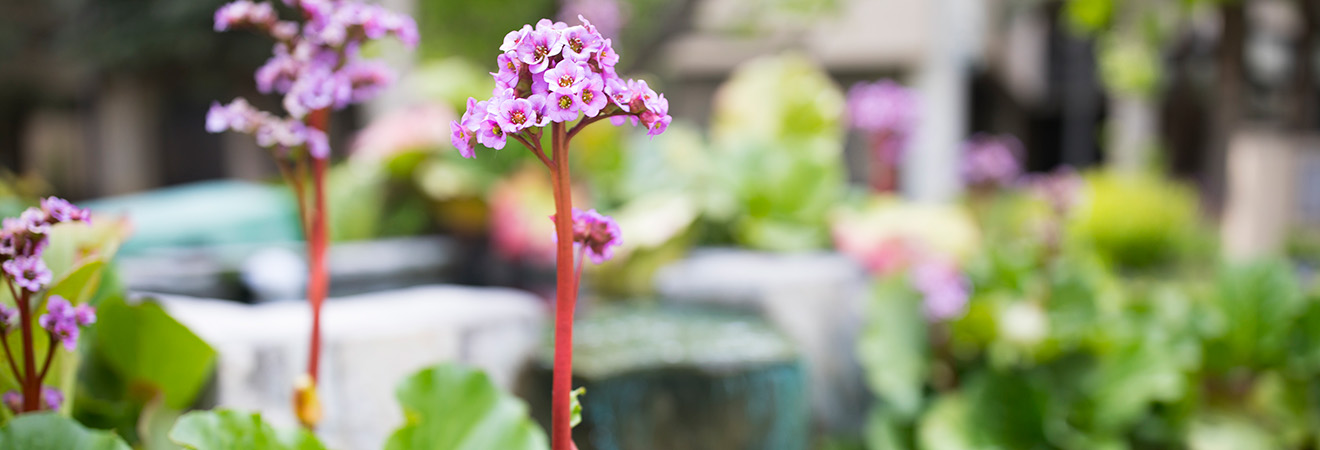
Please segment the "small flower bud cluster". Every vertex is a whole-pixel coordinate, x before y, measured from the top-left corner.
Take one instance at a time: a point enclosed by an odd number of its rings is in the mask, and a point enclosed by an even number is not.
[[[280,21],[271,4],[239,0],[220,7],[215,14],[215,30],[222,31],[237,28],[248,28],[271,35],[277,42],[272,56],[255,74],[257,89],[264,93],[283,94],[283,105],[290,117],[284,118],[257,110],[241,98],[227,105],[213,104],[207,115],[207,130],[214,133],[230,130],[254,135],[261,146],[282,151],[305,147],[313,157],[323,158],[329,155],[328,142],[323,132],[303,123],[304,118],[314,110],[337,109],[372,98],[393,80],[393,73],[382,64],[359,59],[359,49],[365,41],[393,35],[410,47],[416,45],[419,38],[415,22],[409,16],[391,12],[377,5],[347,0],[301,0],[287,3],[304,14],[303,22]]]
[[[1012,135],[993,136],[989,135],[977,135],[968,140],[963,147],[962,175],[966,185],[975,188],[991,188],[1008,186],[1016,182],[1022,171],[1019,159],[1023,152],[1022,143]]]
[[[42,405],[43,409],[53,411],[60,409],[64,402],[64,396],[62,392],[57,389],[47,386],[42,386],[41,391]],[[23,396],[19,391],[8,391],[0,397],[0,401],[8,408],[15,413],[22,412]]]
[[[612,48],[610,39],[604,38],[590,22],[579,16],[583,24],[575,26],[543,19],[534,27],[528,25],[507,35],[497,59],[498,71],[491,74],[497,82],[490,99],[479,101],[470,97],[465,113],[460,120],[451,122],[451,141],[464,157],[474,157],[476,143],[495,149],[502,149],[510,135],[530,140],[539,139],[541,127],[554,123],[568,123],[582,118],[609,117],[614,125],[641,123],[652,137],[662,133],[673,119],[668,115],[668,99],[648,87],[645,81],[620,78],[614,71],[619,58]]]
[[[52,275],[41,256],[48,244],[48,235],[52,225],[65,222],[90,222],[90,214],[87,210],[79,208],[62,199],[50,197],[41,201],[41,206],[27,209],[18,218],[5,218],[0,226],[0,267],[3,271],[2,276],[17,289],[32,293],[39,292],[51,282]],[[5,312],[0,309],[0,318],[5,317]]]
[[[572,211],[573,225],[572,233],[575,244],[582,246],[583,253],[596,264],[601,264],[613,257],[614,249],[622,244],[621,233],[619,226],[611,217],[600,214],[594,209],[584,211],[574,207]],[[554,221],[555,216],[551,216],[551,220]]]
[[[47,313],[39,317],[38,323],[41,327],[49,332],[53,339],[58,339],[68,351],[73,351],[76,345],[80,333],[80,329],[95,323],[96,317],[94,308],[88,305],[81,305],[74,307],[69,301],[58,295],[51,295],[47,302]]]

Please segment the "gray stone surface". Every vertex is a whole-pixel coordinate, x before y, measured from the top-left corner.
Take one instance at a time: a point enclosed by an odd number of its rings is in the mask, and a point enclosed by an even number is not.
[[[656,278],[657,290],[664,301],[682,304],[712,304],[758,312],[783,331],[801,350],[807,362],[812,408],[819,423],[828,431],[854,431],[859,429],[865,416],[867,395],[860,366],[855,355],[856,338],[862,323],[865,294],[870,282],[861,267],[842,255],[831,253],[778,254],[730,249],[705,249],[694,252],[691,257],[660,270]]]
[[[811,429],[805,369],[795,346],[763,318],[753,314],[699,306],[647,305],[601,307],[579,318],[574,327],[574,386],[585,388],[582,423],[574,428],[575,442],[583,450],[807,450]],[[544,425],[549,425],[550,398],[544,394],[551,390],[553,350],[547,338],[540,362],[520,383],[520,391],[530,405],[534,416]]]
[[[380,448],[389,434],[404,421],[393,395],[397,382],[419,369],[443,361],[460,361],[486,370],[497,384],[509,389],[517,373],[539,345],[547,311],[539,299],[517,290],[447,286],[425,286],[328,300],[323,311],[323,348],[320,389],[326,415],[317,433],[333,448],[347,450]],[[309,307],[303,302],[283,302],[252,306],[226,301],[160,295],[161,302],[171,314],[216,348],[220,356],[214,395],[217,406],[261,411],[278,425],[293,426],[296,422],[291,409],[292,383],[305,369],[310,325]]]

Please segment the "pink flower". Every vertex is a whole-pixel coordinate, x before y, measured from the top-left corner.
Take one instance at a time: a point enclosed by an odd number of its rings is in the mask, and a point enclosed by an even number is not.
[[[481,123],[476,134],[478,142],[487,147],[497,150],[502,149],[506,143],[506,137],[501,125],[494,120],[486,120]]]
[[[74,221],[89,222],[91,218],[89,210],[79,208],[66,200],[52,196],[41,200],[41,209],[52,223],[58,223]]]
[[[564,59],[573,61],[584,62],[601,49],[603,42],[602,37],[583,26],[575,26],[567,28],[564,32],[565,45],[563,49]]]
[[[553,122],[569,122],[575,120],[579,117],[582,104],[577,95],[556,92],[549,94],[545,110],[545,114],[548,119]]]
[[[608,97],[604,92],[604,82],[601,77],[593,77],[583,86],[578,97],[583,114],[589,117],[596,117],[608,104]]]
[[[587,81],[589,71],[579,63],[566,59],[558,63],[555,67],[545,71],[543,77],[551,92],[563,94],[572,96],[578,94],[582,87]]]
[[[532,25],[525,25],[520,29],[507,33],[502,44],[499,48],[500,51],[506,53],[514,51],[525,37],[533,31]]]
[[[538,28],[527,35],[518,43],[517,50],[520,61],[526,64],[532,74],[537,74],[545,71],[551,62],[551,57],[560,54],[564,44],[562,33],[552,29],[541,29],[538,23]]]
[[[514,98],[503,101],[499,106],[497,120],[501,128],[507,133],[516,133],[526,128],[536,125],[540,120],[540,111],[532,100],[520,98]]]
[[[510,52],[500,54],[497,58],[498,71],[491,74],[494,76],[498,86],[506,89],[510,89],[517,86],[521,78],[521,72],[522,64],[517,58],[517,54]]]
[[[214,14],[214,31],[225,31],[231,28],[243,26],[250,26],[260,28],[267,28],[274,24],[277,19],[275,11],[269,3],[256,3],[246,0],[240,0],[221,6]]]
[[[585,255],[591,259],[593,263],[600,264],[612,258],[614,249],[622,244],[620,227],[614,220],[608,216],[603,215],[592,209],[585,211],[574,207],[572,211],[573,225],[573,239],[576,245],[582,245]],[[550,220],[554,221],[556,217],[552,215]]]
[[[38,292],[51,282],[52,275],[42,258],[38,255],[11,258],[0,265],[15,285],[30,292]]]
[[[39,325],[54,337],[60,340],[66,349],[71,351],[75,348],[81,328],[88,326],[96,321],[95,311],[91,306],[85,305],[74,307],[63,297],[53,294],[47,301],[47,313],[40,316],[38,320]]]
[[[473,132],[466,127],[461,125],[458,121],[451,121],[451,142],[458,150],[463,158],[471,158],[475,156],[474,142],[474,137]]]
[[[1021,173],[1021,167],[1018,159],[1022,151],[1021,141],[1010,135],[995,136],[977,135],[968,140],[964,145],[963,154],[962,173],[965,183],[970,186],[981,187],[1006,186],[1014,182]]]
[[[927,317],[933,321],[943,321],[958,318],[965,313],[971,289],[970,283],[958,270],[953,264],[939,260],[927,260],[914,267],[911,274],[913,286],[924,296],[923,304]]]

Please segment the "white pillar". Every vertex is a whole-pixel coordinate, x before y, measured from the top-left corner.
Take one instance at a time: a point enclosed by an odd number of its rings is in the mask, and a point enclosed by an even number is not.
[[[960,191],[959,169],[961,144],[967,133],[968,96],[967,61],[974,48],[975,26],[982,10],[978,0],[931,0],[925,3],[929,9],[926,17],[930,20],[926,51],[912,81],[921,101],[921,113],[913,144],[904,162],[903,190],[909,197],[919,201],[948,201],[954,199]]]

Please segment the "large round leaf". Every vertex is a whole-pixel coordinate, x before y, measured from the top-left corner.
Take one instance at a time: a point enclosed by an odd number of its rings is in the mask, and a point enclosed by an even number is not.
[[[0,449],[47,450],[130,450],[129,446],[112,432],[90,430],[71,419],[52,413],[35,413],[22,415],[8,422],[0,431]]]
[[[482,371],[449,363],[422,370],[406,379],[396,390],[396,396],[404,410],[408,422],[391,436],[385,450],[544,450],[549,448],[544,432],[528,418],[527,407],[521,400],[498,389]]]

